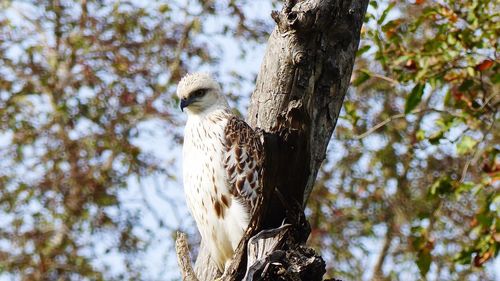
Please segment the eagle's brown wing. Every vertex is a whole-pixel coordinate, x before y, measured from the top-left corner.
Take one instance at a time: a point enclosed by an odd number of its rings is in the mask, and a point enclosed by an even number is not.
[[[253,212],[258,198],[261,193],[259,182],[262,176],[262,168],[264,160],[264,150],[259,135],[247,124],[242,120],[235,116],[231,116],[229,119],[225,129],[225,149],[223,159],[230,191],[233,196],[247,207],[249,211]]]

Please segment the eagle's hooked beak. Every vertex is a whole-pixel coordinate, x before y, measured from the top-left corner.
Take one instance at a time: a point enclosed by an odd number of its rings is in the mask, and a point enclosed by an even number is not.
[[[192,103],[192,99],[190,98],[186,98],[188,99],[181,99],[180,104],[180,108],[183,113],[183,109],[188,106]]]

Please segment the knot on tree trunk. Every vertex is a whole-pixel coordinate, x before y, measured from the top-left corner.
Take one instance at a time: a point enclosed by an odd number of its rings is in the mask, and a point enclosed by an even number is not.
[[[300,280],[309,280],[313,281],[320,280],[325,272],[325,263],[321,256],[317,255],[314,250],[296,242],[296,235],[292,225],[287,224],[279,228],[263,231],[250,239],[248,247],[248,260],[250,265],[243,280],[248,281]],[[256,260],[250,262],[255,256]]]

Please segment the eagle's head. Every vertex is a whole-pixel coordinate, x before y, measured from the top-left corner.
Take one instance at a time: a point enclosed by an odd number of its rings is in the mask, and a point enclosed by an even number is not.
[[[227,107],[227,102],[221,92],[221,89],[218,83],[207,73],[192,73],[183,77],[179,83],[177,89],[177,95],[180,100],[180,106],[181,110],[187,109],[188,114],[201,114],[206,113],[214,109],[224,108]]]

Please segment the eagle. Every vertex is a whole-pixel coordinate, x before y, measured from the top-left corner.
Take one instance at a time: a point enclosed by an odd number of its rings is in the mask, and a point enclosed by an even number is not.
[[[183,181],[187,205],[196,223],[202,239],[206,243],[211,258],[217,266],[220,272],[224,273],[230,263],[235,250],[248,226],[250,220],[261,192],[261,186],[259,182],[262,176],[262,168],[264,159],[262,142],[258,134],[247,124],[232,112],[222,92],[219,84],[207,73],[192,73],[182,78],[177,87],[177,95],[180,100],[180,107],[182,111],[186,111],[188,117],[184,132],[183,157]]]

